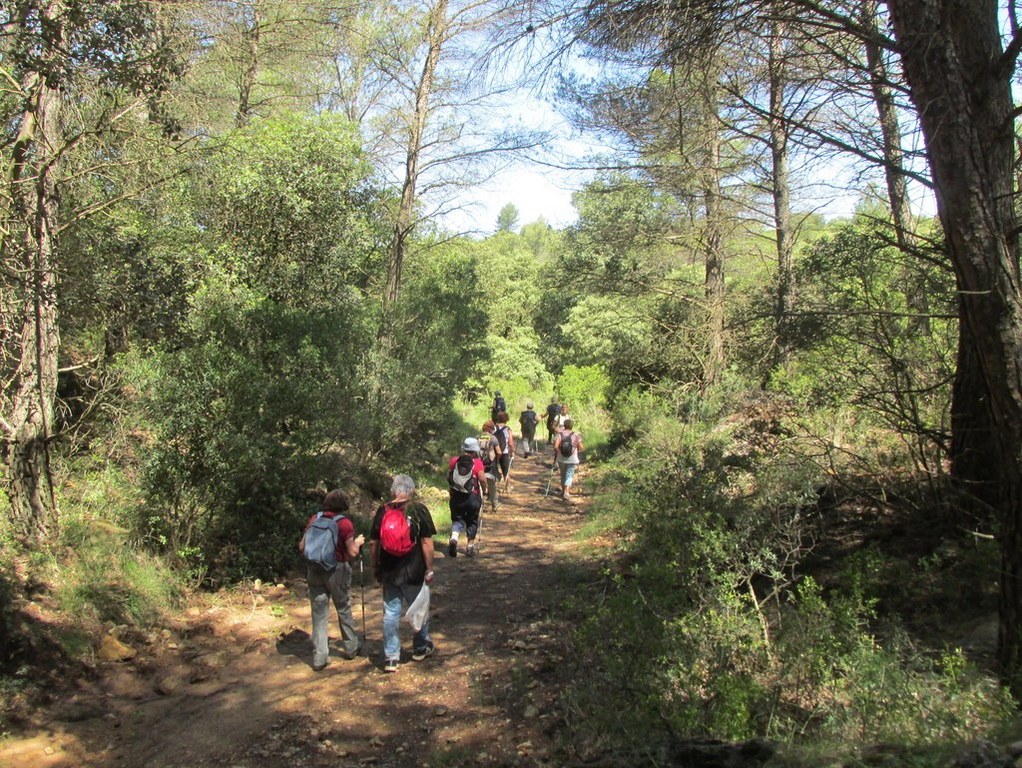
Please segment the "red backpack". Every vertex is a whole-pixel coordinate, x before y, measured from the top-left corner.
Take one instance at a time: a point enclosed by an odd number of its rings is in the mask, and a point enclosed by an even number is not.
[[[392,555],[402,557],[408,554],[414,547],[409,519],[402,508],[385,505],[380,528],[380,542],[383,550]]]

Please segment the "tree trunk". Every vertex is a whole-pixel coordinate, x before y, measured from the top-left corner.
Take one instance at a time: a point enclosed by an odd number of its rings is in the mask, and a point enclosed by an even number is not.
[[[795,299],[794,264],[793,258],[794,242],[790,204],[788,130],[784,92],[787,81],[781,24],[775,21],[770,24],[769,56],[770,134],[772,191],[778,265],[775,317],[776,350],[775,365],[784,365],[787,361],[793,345],[790,331]]]
[[[399,297],[406,244],[415,223],[414,210],[424,136],[430,113],[430,103],[436,72],[447,33],[447,18],[448,0],[441,0],[430,10],[427,20],[426,39],[427,49],[422,71],[416,90],[414,109],[410,123],[406,155],[404,180],[389,250],[385,304],[394,302]]]
[[[58,528],[58,513],[52,486],[49,461],[57,383],[59,335],[57,319],[57,280],[54,259],[54,235],[58,216],[53,163],[59,135],[60,94],[38,73],[27,74],[22,85],[27,98],[21,118],[8,175],[12,203],[8,220],[21,232],[4,240],[3,259],[17,266],[17,287],[20,309],[20,332],[6,344],[5,357],[14,367],[4,389],[4,453],[7,487],[15,531],[31,546]],[[57,3],[51,3],[46,10],[51,18],[57,15]]]
[[[1014,134],[1011,80],[1015,58],[1005,62],[999,35],[997,0],[888,0],[905,72],[921,124],[937,194],[937,203],[960,296],[962,341],[973,348],[979,373],[955,387],[954,413],[975,414],[987,409],[994,439],[986,446],[978,443],[974,447],[997,471],[999,482],[995,499],[1002,559],[998,660],[1001,676],[1016,698],[1022,698],[1022,288],[1020,284],[1016,218],[1013,208]]]
[[[915,245],[913,218],[911,213],[903,164],[904,154],[901,144],[901,131],[895,103],[883,54],[877,40],[881,37],[877,22],[879,6],[875,0],[863,4],[863,26],[874,34],[864,37],[864,44],[872,94],[877,110],[883,149],[885,178],[895,235],[899,249],[910,261]],[[903,271],[906,305],[913,313],[910,329],[926,335],[930,334],[929,307],[924,282],[907,266]]]
[[[723,201],[721,187],[719,110],[715,81],[709,78],[704,88],[707,153],[707,163],[702,172],[704,179],[703,195],[706,220],[703,246],[705,263],[704,293],[707,310],[707,354],[704,366],[704,388],[719,383],[726,362],[725,337],[725,283]]]
[[[252,19],[251,26],[245,27],[242,31],[242,36],[246,51],[247,61],[238,81],[239,96],[235,119],[236,128],[244,128],[250,120],[252,109],[252,98],[259,70],[260,48],[261,33],[264,21],[263,11],[259,1],[252,4]]]

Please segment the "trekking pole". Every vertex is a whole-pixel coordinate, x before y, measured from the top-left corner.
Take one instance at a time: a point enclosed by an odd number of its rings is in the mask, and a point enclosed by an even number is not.
[[[364,552],[360,550],[359,554],[360,572],[361,600],[362,632],[362,648],[365,652],[366,634],[365,605],[364,590],[365,585],[364,572]]]
[[[544,494],[544,498],[549,495],[550,489],[555,472],[557,468],[557,464],[555,460],[551,467],[551,472],[548,478],[548,480]]]

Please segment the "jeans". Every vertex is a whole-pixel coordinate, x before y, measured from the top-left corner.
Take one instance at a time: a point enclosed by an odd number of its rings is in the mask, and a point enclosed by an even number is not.
[[[359,643],[350,598],[352,571],[350,564],[341,562],[333,572],[324,572],[314,566],[307,567],[307,580],[312,618],[313,666],[325,665],[329,656],[328,640],[329,608],[331,601],[336,610],[342,636],[342,648],[344,653],[353,656],[358,653]]]
[[[565,489],[569,489],[573,482],[573,478],[578,464],[574,463],[559,463],[560,472],[561,486]]]
[[[399,630],[400,621],[404,604],[410,605],[414,600],[422,586],[418,584],[410,584],[398,586],[384,583],[383,588],[384,610],[383,624],[384,646],[384,659],[398,661],[400,657],[401,645]],[[424,648],[430,642],[429,629],[429,619],[428,616],[421,629],[413,635],[413,650]]]

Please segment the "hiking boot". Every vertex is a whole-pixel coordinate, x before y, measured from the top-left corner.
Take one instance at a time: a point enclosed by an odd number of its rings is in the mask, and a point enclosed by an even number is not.
[[[398,670],[398,665],[399,663],[397,659],[386,659],[384,663],[383,670],[386,673],[396,673]]]
[[[451,538],[449,542],[448,547],[447,553],[449,557],[457,557],[457,539]]]
[[[428,641],[426,645],[421,648],[415,649],[413,651],[412,660],[418,662],[424,660],[433,654],[435,647],[432,641]]]
[[[466,551],[467,556],[472,557],[476,554],[476,548],[474,543],[468,543]]]
[[[362,640],[360,638],[356,650],[352,652],[346,650],[342,648],[338,650],[340,657],[346,660],[352,660],[361,655],[363,648]]]

